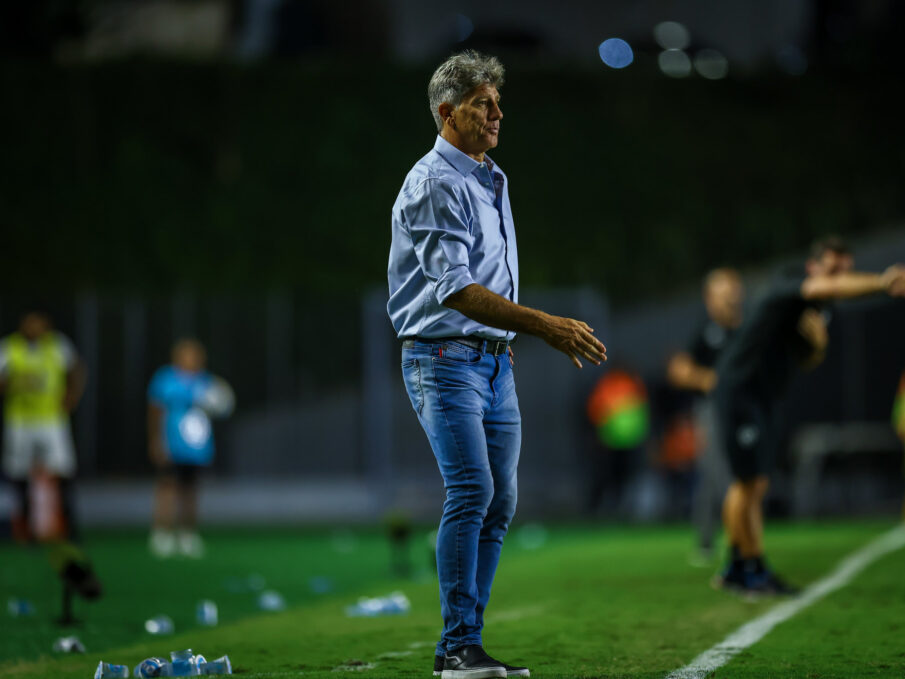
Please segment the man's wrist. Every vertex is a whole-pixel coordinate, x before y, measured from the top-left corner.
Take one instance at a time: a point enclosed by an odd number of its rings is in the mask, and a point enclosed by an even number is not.
[[[527,326],[524,331],[534,336],[543,337],[547,335],[551,324],[552,316],[545,312],[527,307],[524,308],[529,312]]]

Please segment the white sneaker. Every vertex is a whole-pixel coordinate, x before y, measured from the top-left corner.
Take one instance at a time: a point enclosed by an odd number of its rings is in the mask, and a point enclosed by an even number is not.
[[[203,541],[198,533],[194,532],[184,531],[179,533],[178,538],[178,547],[180,554],[188,558],[199,559],[203,557],[205,549]]]
[[[172,532],[163,530],[153,530],[149,537],[148,547],[152,555],[158,558],[168,558],[174,555],[176,550],[176,540],[175,536]]]

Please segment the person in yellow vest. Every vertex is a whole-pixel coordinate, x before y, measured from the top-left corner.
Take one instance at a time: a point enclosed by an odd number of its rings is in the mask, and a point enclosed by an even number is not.
[[[48,475],[58,484],[63,534],[73,534],[73,522],[71,482],[76,470],[76,461],[68,417],[80,400],[85,385],[85,369],[69,339],[54,330],[49,315],[39,311],[30,311],[22,317],[18,331],[0,340],[0,391],[4,396],[4,429],[2,463],[3,472],[13,483],[17,496],[18,514],[13,523],[16,537],[24,541],[32,539],[29,479],[39,472]]]

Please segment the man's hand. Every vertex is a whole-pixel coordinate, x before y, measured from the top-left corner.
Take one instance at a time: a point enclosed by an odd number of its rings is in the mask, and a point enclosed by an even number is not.
[[[667,367],[667,378],[671,385],[680,389],[692,389],[707,393],[711,392],[715,387],[717,382],[717,374],[714,369],[698,365],[688,352],[678,352],[670,358]]]
[[[582,357],[597,365],[606,360],[606,348],[593,334],[594,330],[584,322],[569,318],[554,316],[549,316],[544,328],[538,335],[551,346],[567,355],[577,368],[582,368],[582,363],[578,358]]]
[[[606,360],[606,350],[603,344],[593,336],[593,330],[586,323],[573,319],[555,316],[514,303],[478,284],[472,283],[446,298],[442,304],[482,324],[501,329],[527,333],[539,337],[555,348],[566,354],[578,368],[583,367],[578,357],[582,357],[597,365]]]
[[[814,368],[822,362],[825,357],[829,337],[826,322],[821,313],[814,309],[809,308],[804,311],[799,319],[798,330],[801,335],[812,348],[812,352],[805,364],[806,369]]]
[[[514,353],[512,348],[511,345],[508,348],[508,356],[511,368],[512,367],[514,367]]]
[[[890,296],[897,297],[905,297],[905,265],[897,264],[887,268],[882,275],[883,283],[886,291]]]

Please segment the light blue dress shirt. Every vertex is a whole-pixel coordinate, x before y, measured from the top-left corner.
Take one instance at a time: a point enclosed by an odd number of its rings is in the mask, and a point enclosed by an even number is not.
[[[392,210],[392,239],[388,266],[389,298],[387,310],[398,336],[443,337],[473,335],[491,339],[511,339],[515,333],[483,325],[441,304],[447,297],[473,283],[477,283],[513,302],[518,303],[518,266],[515,233],[505,174],[485,154],[485,163],[479,163],[438,136],[433,149],[415,164],[406,177]]]

